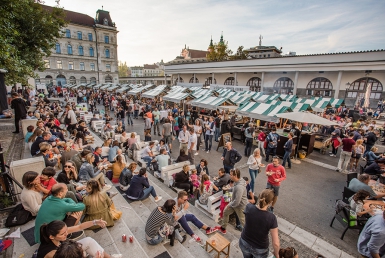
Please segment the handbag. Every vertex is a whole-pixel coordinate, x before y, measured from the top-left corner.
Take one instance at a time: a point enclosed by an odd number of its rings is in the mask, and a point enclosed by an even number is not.
[[[116,220],[120,219],[122,215],[122,211],[117,210],[113,202],[110,207],[110,212],[114,220]]]
[[[9,215],[6,220],[5,226],[8,227],[12,227],[26,224],[26,223],[34,218],[30,212],[24,209],[23,205],[22,204],[18,204],[12,211]]]

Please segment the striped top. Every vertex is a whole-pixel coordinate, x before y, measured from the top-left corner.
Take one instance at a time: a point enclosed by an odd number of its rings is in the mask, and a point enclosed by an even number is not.
[[[148,219],[146,223],[145,230],[146,236],[152,239],[153,238],[158,234],[160,228],[166,223],[170,225],[174,225],[174,219],[172,215],[173,214],[170,214],[164,213],[159,210],[160,207],[158,207],[153,210]]]

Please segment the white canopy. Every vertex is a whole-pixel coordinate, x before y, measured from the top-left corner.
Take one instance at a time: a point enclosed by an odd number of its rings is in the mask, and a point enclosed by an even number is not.
[[[304,123],[310,123],[314,124],[330,126],[331,125],[337,125],[337,123],[331,121],[319,116],[309,112],[291,112],[289,113],[284,113],[276,114],[276,116],[282,118],[289,119],[293,121]]]

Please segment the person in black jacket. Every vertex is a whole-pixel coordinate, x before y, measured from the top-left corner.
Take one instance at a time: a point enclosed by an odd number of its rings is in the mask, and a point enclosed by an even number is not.
[[[180,172],[175,174],[175,187],[180,188],[191,194],[192,196],[193,192],[193,185],[189,177],[189,165],[184,165],[183,168],[184,169]]]
[[[154,198],[156,202],[160,201],[163,197],[157,195],[153,186],[150,186],[148,180],[146,172],[146,168],[141,168],[138,175],[133,176],[130,183],[130,187],[127,189],[126,193],[129,198],[135,201],[139,200],[143,200],[149,197],[150,193]]]
[[[207,165],[208,164],[207,160],[203,159],[201,159],[200,163],[197,165],[196,166],[197,173],[200,177],[201,173],[202,172],[203,172],[208,175],[209,175],[209,171]]]
[[[240,161],[242,157],[240,153],[235,149],[232,147],[232,143],[231,142],[227,142],[226,145],[226,149],[225,147],[221,158],[223,161],[224,168],[226,173],[229,174],[231,169],[234,169],[235,164],[239,162]]]
[[[14,109],[15,119],[15,131],[12,133],[19,133],[19,123],[21,119],[26,119],[27,111],[27,106],[25,101],[20,97],[18,93],[14,92],[12,95],[11,108]]]
[[[377,136],[378,132],[377,130],[375,131],[373,127],[374,126],[369,126],[368,132],[367,133],[364,139],[365,139],[366,144],[366,148],[363,156],[366,157],[366,155],[371,149],[375,144],[375,143],[377,140]]]

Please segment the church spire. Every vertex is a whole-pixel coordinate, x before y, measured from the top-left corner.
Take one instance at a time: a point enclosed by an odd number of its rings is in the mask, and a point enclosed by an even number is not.
[[[223,32],[222,30],[219,44],[224,44],[223,36]]]
[[[213,43],[212,36],[211,34],[211,38],[210,42],[209,47],[213,47]]]

